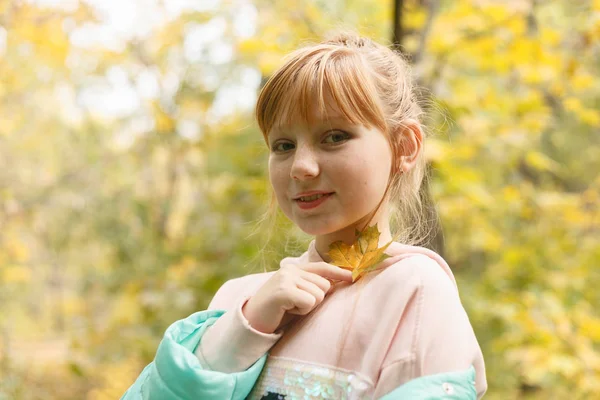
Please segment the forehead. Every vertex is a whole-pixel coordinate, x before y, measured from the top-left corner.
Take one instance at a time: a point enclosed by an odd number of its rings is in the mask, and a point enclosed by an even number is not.
[[[354,125],[354,123],[347,118],[339,107],[338,107],[329,94],[324,94],[324,104],[320,106],[320,102],[316,98],[309,102],[308,107],[303,112],[298,108],[291,110],[276,118],[269,136],[282,130],[286,130],[294,126],[312,127],[343,123],[347,125]]]

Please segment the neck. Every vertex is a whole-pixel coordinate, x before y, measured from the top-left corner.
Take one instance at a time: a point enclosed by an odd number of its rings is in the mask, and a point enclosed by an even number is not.
[[[329,250],[329,245],[337,241],[342,241],[351,246],[356,240],[356,235],[355,230],[362,230],[365,226],[366,218],[359,221],[344,228],[338,231],[316,236],[315,239],[315,248],[322,259],[326,262],[330,262],[331,258],[327,254]],[[387,213],[380,218],[375,218],[368,224],[371,226],[377,223],[378,229],[381,233],[379,240],[379,246],[386,244],[392,239],[389,223],[389,219]]]

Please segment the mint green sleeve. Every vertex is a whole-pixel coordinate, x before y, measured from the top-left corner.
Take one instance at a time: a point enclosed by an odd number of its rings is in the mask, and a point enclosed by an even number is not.
[[[424,376],[411,380],[395,389],[391,392],[383,396],[378,400],[396,400],[407,399],[430,400],[477,400],[477,393],[475,383],[475,368],[471,365],[467,370],[461,371],[442,373]]]
[[[230,373],[226,373],[210,370],[203,367],[194,352],[207,328],[213,324],[225,313],[221,309],[197,312],[184,319],[175,322],[167,329],[159,345],[154,361],[145,367],[135,382],[120,399],[123,400],[189,400],[204,399],[243,400],[250,393],[263,368],[267,358],[267,353],[245,371]]]

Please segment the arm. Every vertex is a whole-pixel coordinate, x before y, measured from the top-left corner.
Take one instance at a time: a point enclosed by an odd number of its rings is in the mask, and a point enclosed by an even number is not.
[[[185,319],[176,322],[168,328],[158,348],[154,361],[146,366],[136,381],[123,396],[121,400],[175,400],[208,398],[213,399],[243,399],[248,395],[259,376],[267,359],[266,353],[281,335],[274,334],[266,335],[251,329],[240,310],[248,297],[243,298],[232,307],[230,300],[239,297],[239,288],[229,280],[217,291],[210,304],[207,311],[198,312]],[[225,313],[226,308],[232,308]]]
[[[449,397],[453,398],[481,398],[487,389],[484,363],[482,353],[467,315],[462,305],[455,285],[437,263],[426,257],[416,256],[404,261],[414,263],[410,267],[414,269],[416,280],[416,290],[406,314],[408,320],[399,321],[412,329],[398,329],[385,358],[375,392],[375,399],[409,385],[414,381],[432,384],[431,388],[438,387],[435,376],[451,373],[457,373],[455,385],[467,387],[475,382],[476,397]],[[472,366],[474,370],[474,380],[470,380],[466,372]]]
[[[283,335],[282,331],[270,334],[260,332],[252,327],[242,313],[243,306],[248,301],[248,297],[244,297],[235,307],[226,313],[208,329],[194,352],[201,364],[204,368],[227,373],[234,373],[244,371],[261,359]]]
[[[263,367],[266,360],[266,354],[245,371],[231,374],[210,370],[203,367],[193,351],[209,326],[215,323],[225,312],[215,310],[197,312],[185,319],[176,322],[168,328],[158,348],[154,361],[146,366],[136,381],[123,396],[121,400],[149,400],[153,399],[168,400],[182,400],[203,398],[226,399],[244,399],[251,390]]]
[[[229,299],[243,298],[239,302],[209,329],[195,352],[204,367],[224,372],[238,372],[246,369],[270,349],[283,336],[283,326],[287,317],[307,314],[322,302],[331,289],[331,280],[352,281],[351,272],[324,262],[314,262],[287,264],[282,261],[280,269],[274,273],[252,275],[230,281],[219,290],[222,295],[210,306],[219,306],[220,302]]]

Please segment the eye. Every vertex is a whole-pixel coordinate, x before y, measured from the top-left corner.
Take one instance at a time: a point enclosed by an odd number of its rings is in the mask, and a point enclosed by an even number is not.
[[[285,142],[276,142],[271,148],[272,151],[275,152],[286,152],[284,151],[290,150],[290,148],[286,149],[279,146],[283,146],[288,145],[293,147],[294,146],[293,143]]]
[[[330,131],[323,142],[329,144],[335,145],[343,142],[347,140],[351,137],[349,133],[342,131],[337,130],[333,131]],[[272,151],[276,153],[283,153],[293,149],[296,146],[292,143],[283,141],[275,142],[271,148]],[[332,142],[327,140],[332,139]],[[291,146],[286,148],[285,146]]]
[[[334,144],[342,142],[350,138],[350,136],[348,133],[341,131],[334,131],[326,137],[325,142]],[[329,138],[333,138],[333,142],[327,142],[327,138],[328,140]]]

